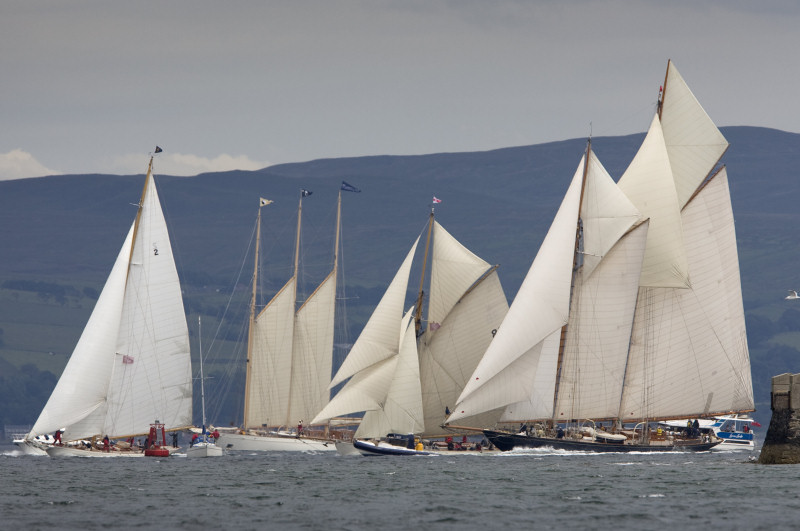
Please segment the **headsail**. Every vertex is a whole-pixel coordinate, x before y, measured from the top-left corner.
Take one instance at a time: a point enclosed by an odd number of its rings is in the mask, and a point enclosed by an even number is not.
[[[705,178],[709,175],[728,147],[728,143],[691,91],[673,63],[669,60],[660,107],[659,116],[680,206],[684,207]]]

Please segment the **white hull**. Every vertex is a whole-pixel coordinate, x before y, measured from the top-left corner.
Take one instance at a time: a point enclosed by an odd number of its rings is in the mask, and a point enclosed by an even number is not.
[[[13,443],[16,449],[20,451],[24,455],[43,456],[47,455],[46,446],[35,443],[21,439],[15,439]]]
[[[190,458],[213,457],[218,457],[223,455],[223,448],[213,443],[198,443],[186,450],[186,456]]]
[[[336,450],[339,455],[346,456],[360,456],[363,454],[358,450],[354,446],[351,440],[346,442],[336,442],[335,444]]]
[[[54,458],[69,457],[100,458],[133,458],[144,457],[144,453],[137,450],[131,450],[123,451],[115,450],[107,452],[97,449],[83,449],[75,447],[61,446],[53,446],[47,449],[47,455]]]
[[[723,442],[714,449],[721,450],[740,450],[751,451],[755,449],[755,444],[753,440],[745,441],[731,441],[723,438]]]
[[[222,433],[216,443],[219,447],[231,450],[265,452],[329,452],[336,451],[336,446],[332,441],[282,436],[269,436]]]

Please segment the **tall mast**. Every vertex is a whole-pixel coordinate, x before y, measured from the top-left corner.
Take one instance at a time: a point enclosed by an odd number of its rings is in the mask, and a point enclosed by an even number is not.
[[[133,259],[133,255],[135,244],[144,204],[149,183],[152,178],[153,155],[151,155],[147,170],[146,177],[142,193],[138,205],[138,209],[133,230],[132,241],[128,263],[128,268],[130,271],[130,266]]]
[[[294,277],[293,290],[294,290],[292,299],[294,302],[292,309],[292,338],[294,338],[294,330],[296,323],[296,308],[298,275],[299,259],[300,235],[301,227],[302,205],[302,199],[306,190],[301,190],[298,209],[297,228],[295,247],[294,264],[294,270],[293,279]],[[290,365],[289,380],[289,389],[286,413],[286,423],[288,426],[290,419],[293,378],[295,367],[295,362],[293,354]],[[292,355],[294,352],[294,347],[292,347]]]
[[[202,424],[203,431],[205,436],[206,420],[206,415],[204,397],[204,379],[203,366],[202,343],[201,321],[201,317],[198,315],[198,337],[199,347],[200,369],[201,391]]]
[[[432,207],[430,212],[427,236],[425,250],[422,267],[418,299],[416,304],[415,325],[416,336],[419,338],[421,326],[422,308],[424,296],[424,281],[429,249],[434,218],[434,208]]]
[[[572,273],[572,281],[570,289],[570,303],[568,309],[568,315],[572,305],[572,301],[575,284],[575,276],[577,272],[579,258],[581,250],[581,243],[583,235],[583,227],[581,218],[583,201],[588,171],[589,160],[591,153],[591,136],[587,141],[587,146],[585,155],[578,209],[578,214],[576,222],[575,244],[573,256]],[[557,364],[556,379],[553,400],[553,414],[555,415],[561,377],[564,352],[569,322],[561,328]]]
[[[341,201],[342,193],[341,195],[341,188],[338,193],[337,208],[336,227],[335,238],[334,253],[334,257],[333,274],[336,275],[338,268],[338,255],[339,249],[340,231],[341,209]]]
[[[251,359],[254,333],[258,270],[259,258],[260,233],[261,217],[261,206],[259,206],[257,219],[256,242],[255,247],[254,270],[252,284],[252,290],[250,306],[250,315],[248,333],[245,391],[245,397],[243,427],[247,429],[247,424],[249,411],[250,389],[252,376],[251,371],[252,364]]]

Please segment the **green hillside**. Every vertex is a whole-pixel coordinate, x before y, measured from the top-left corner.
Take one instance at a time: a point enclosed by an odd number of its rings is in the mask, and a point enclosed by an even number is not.
[[[586,146],[582,139],[482,152],[330,159],[275,166],[259,171],[204,174],[189,178],[159,176],[156,159],[156,181],[171,233],[196,357],[197,315],[203,315],[203,349],[208,352],[213,420],[221,425],[239,421],[244,357],[238,339],[244,336],[252,258],[249,252],[260,196],[276,202],[263,210],[264,280],[260,288],[266,300],[290,275],[299,188],[314,191],[303,203],[301,294],[310,292],[331,268],[336,194],[342,179],[362,189],[361,194],[343,194],[342,265],[348,321],[336,341],[345,345],[336,353],[339,361],[360,330],[406,252],[426,222],[432,195],[444,200],[436,209],[437,218],[456,238],[487,261],[500,264],[500,276],[509,299],[514,296],[544,236]],[[74,175],[0,182],[0,391],[0,425],[33,423],[77,340],[135,214],[144,176]],[[784,372],[800,372],[800,307],[783,298],[788,288],[800,288],[792,274],[800,254],[797,232],[798,214],[793,197],[798,188],[795,172],[800,158],[800,135],[762,128],[731,127],[721,129],[732,145],[722,160],[727,165],[736,221],[744,299],[759,421],[768,422],[770,376]],[[644,135],[592,139],[595,152],[612,175],[618,179],[637,149]]]

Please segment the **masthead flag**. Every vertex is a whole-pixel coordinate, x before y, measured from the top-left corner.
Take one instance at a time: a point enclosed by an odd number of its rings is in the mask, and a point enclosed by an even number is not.
[[[156,153],[160,153],[164,150],[158,146],[157,147],[156,145],[154,153],[155,152]]]
[[[260,198],[260,206],[265,206],[273,203],[275,201],[267,199],[263,198]]]
[[[442,200],[434,196],[432,202],[435,204],[441,203],[442,201]]]
[[[344,181],[342,181],[341,190],[346,191],[360,193],[361,191],[360,189]]]
[[[306,197],[311,195],[312,193],[312,192],[305,189],[301,189],[301,197]]]

